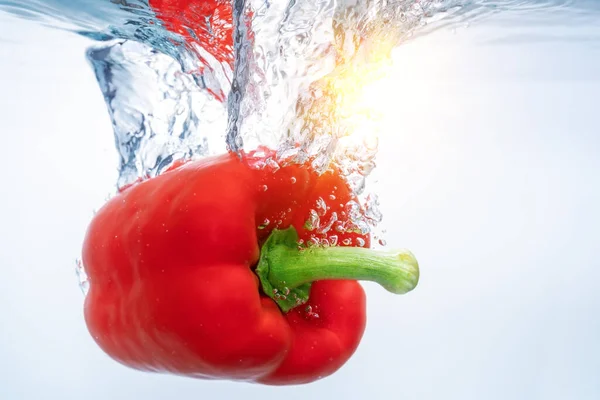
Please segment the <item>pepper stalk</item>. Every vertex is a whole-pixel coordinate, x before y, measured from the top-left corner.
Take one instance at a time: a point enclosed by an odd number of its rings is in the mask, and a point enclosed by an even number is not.
[[[298,235],[294,227],[283,230],[274,230],[262,247],[259,263],[255,271],[260,279],[263,291],[276,302],[282,311],[286,312],[308,301],[311,283],[320,280],[342,279],[363,280],[376,282],[390,292],[396,294],[404,294],[414,289],[419,281],[419,268],[417,260],[412,253],[406,250],[396,251],[377,251],[366,248],[354,247],[298,248]]]

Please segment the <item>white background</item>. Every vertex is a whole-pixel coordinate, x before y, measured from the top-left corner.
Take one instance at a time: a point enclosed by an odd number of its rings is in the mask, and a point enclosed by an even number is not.
[[[409,247],[419,259],[422,273],[419,287],[407,296],[394,296],[368,283],[368,328],[358,352],[342,370],[326,380],[300,387],[276,388],[229,382],[210,382],[132,371],[112,361],[98,349],[86,331],[82,315],[82,296],[73,273],[84,232],[94,209],[100,206],[116,181],[116,160],[110,123],[99,88],[83,54],[88,40],[0,15],[0,136],[2,140],[0,218],[0,399],[8,399],[299,399],[343,398],[352,399],[600,399],[600,290],[600,121],[600,29],[574,22],[536,24],[530,19],[508,21],[497,18],[453,33],[447,29],[409,43],[396,53],[396,73],[390,78],[387,107],[394,122],[381,138],[378,171],[389,247]]]

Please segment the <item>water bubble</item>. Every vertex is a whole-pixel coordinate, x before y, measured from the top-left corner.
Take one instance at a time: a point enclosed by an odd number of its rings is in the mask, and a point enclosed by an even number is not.
[[[369,233],[370,232],[370,228],[369,224],[365,221],[361,219],[354,222],[354,231],[363,235],[365,235]]]
[[[345,238],[347,239],[344,239],[342,243],[347,246],[351,244],[352,242],[350,238]]]
[[[369,162],[362,164],[359,168],[359,173],[363,176],[368,176],[374,170],[376,165],[375,164],[374,162]],[[359,184],[363,184],[362,182]]]
[[[85,297],[89,291],[90,283],[89,277],[88,277],[83,264],[82,260],[78,259],[76,261],[76,273],[78,281],[79,286]]]
[[[291,177],[290,180],[291,183],[294,184],[298,181],[297,180],[295,177]]]
[[[319,216],[323,216],[326,214],[327,210],[327,205],[323,199],[322,197],[319,197],[316,202],[316,209]]]
[[[358,246],[360,247],[364,247],[365,243],[365,240],[362,238],[357,238],[356,241]]]
[[[333,194],[332,193],[329,197],[330,200],[336,200],[336,196]]]
[[[258,229],[261,230],[265,229],[270,223],[270,220],[269,219],[265,219],[262,223],[262,224],[258,226]]]
[[[282,290],[283,294],[287,296],[288,295],[290,294],[290,289],[288,287],[284,287]]]
[[[319,313],[318,315],[315,311],[314,313],[312,306],[308,305],[305,309],[305,316],[311,319],[318,319],[319,317]]]
[[[309,219],[306,221],[304,226],[306,230],[311,231],[312,231],[319,228],[320,224],[320,218],[316,210],[311,209],[309,212]]]
[[[379,239],[378,243],[382,246],[386,246],[387,243],[386,240],[382,239]]]
[[[262,185],[262,187],[261,187],[263,191],[267,191],[268,190],[268,186],[266,185]]]
[[[353,192],[354,193],[358,195],[362,194],[365,188],[366,184],[365,176],[361,175],[362,174],[358,174],[356,175],[350,176],[348,179],[349,184]]]
[[[325,225],[320,227],[317,232],[321,234],[324,234],[328,232],[331,228],[334,223],[337,222],[338,218],[336,211],[335,213],[334,211],[331,215],[329,222]]]
[[[280,165],[274,160],[272,158],[268,158],[265,163],[267,167],[268,167],[274,172],[278,171],[280,169]]]
[[[337,235],[333,235],[329,237],[329,239],[332,247],[333,246],[337,246],[338,242],[338,237]]]
[[[356,218],[360,217],[361,209],[360,205],[355,201],[352,200],[347,203],[345,208],[346,208],[347,215],[352,219],[356,219]]]
[[[383,219],[383,215],[379,208],[380,203],[377,195],[373,194],[369,194],[366,199],[365,206],[365,216],[369,219],[374,223],[380,223]]]

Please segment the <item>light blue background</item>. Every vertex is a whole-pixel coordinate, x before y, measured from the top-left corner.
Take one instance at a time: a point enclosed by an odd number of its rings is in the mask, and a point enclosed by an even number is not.
[[[381,138],[378,172],[389,247],[409,247],[420,261],[422,272],[420,286],[410,295],[395,297],[368,283],[369,323],[362,345],[349,363],[334,376],[306,387],[278,388],[227,382],[210,382],[132,371],[112,361],[98,349],[86,331],[82,316],[82,298],[73,270],[87,223],[111,190],[116,178],[116,161],[109,118],[91,70],[84,59],[85,39],[0,15],[0,115],[2,140],[0,218],[0,399],[278,399],[337,398],[360,399],[600,399],[600,264],[598,256],[600,249],[600,22],[504,15],[463,29],[440,31],[407,44],[396,53],[396,73],[390,80],[389,99],[396,116],[396,125]]]

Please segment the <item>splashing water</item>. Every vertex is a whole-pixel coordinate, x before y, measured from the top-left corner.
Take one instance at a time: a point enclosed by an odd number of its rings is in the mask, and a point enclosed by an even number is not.
[[[282,158],[312,163],[315,169],[322,170],[333,162],[339,167],[364,205],[364,212],[358,212],[358,204],[348,206],[357,226],[366,232],[382,220],[376,196],[366,193],[366,179],[375,167],[381,117],[379,113],[381,102],[390,100],[394,94],[385,97],[384,79],[391,64],[391,51],[410,38],[443,26],[454,25],[499,11],[544,8],[558,10],[583,4],[574,0],[316,0],[312,1],[224,0],[205,0],[197,3],[175,0],[0,0],[0,9],[62,29],[67,29],[99,42],[86,53],[96,75],[111,117],[120,161],[118,186],[122,187],[142,178],[155,176],[177,159],[193,159],[227,151],[253,150],[261,144],[275,149]],[[332,229],[314,219],[315,229]],[[172,5],[187,4],[183,9]]]

